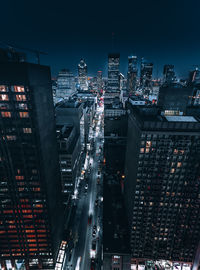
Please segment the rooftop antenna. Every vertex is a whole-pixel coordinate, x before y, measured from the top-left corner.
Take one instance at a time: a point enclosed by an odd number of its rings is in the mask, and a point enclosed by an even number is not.
[[[35,54],[37,59],[37,63],[40,64],[40,57],[41,53],[43,55],[48,55],[46,54],[48,53],[44,52],[38,50],[26,48],[18,46],[13,45],[13,44],[2,42],[0,40],[0,44],[2,44],[7,47],[9,48],[7,49],[18,49],[23,51],[27,51]]]

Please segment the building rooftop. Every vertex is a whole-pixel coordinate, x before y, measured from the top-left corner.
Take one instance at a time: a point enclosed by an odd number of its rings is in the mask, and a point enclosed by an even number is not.
[[[163,130],[170,131],[168,130],[185,131],[192,131],[190,130],[196,131],[194,132],[200,131],[200,119],[197,115],[191,116],[193,115],[173,116],[169,116],[163,115],[161,114],[161,110],[159,107],[135,106],[130,105],[129,107],[130,111],[135,119],[137,119],[137,122],[140,126],[140,128],[150,130]]]
[[[166,116],[164,117],[168,120],[166,121],[173,122],[197,122],[197,120],[192,116]]]

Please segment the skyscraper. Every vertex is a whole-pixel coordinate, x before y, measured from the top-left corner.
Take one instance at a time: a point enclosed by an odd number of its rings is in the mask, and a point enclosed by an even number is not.
[[[164,65],[163,74],[163,79],[164,83],[169,83],[174,82],[176,78],[175,75],[174,69],[174,65]]]
[[[108,75],[107,88],[105,92],[105,98],[104,96],[105,103],[112,103],[115,97],[119,98],[120,94],[119,75],[119,68],[120,58],[120,54],[116,53],[117,54],[109,54],[108,57]]]
[[[57,86],[56,97],[59,98],[66,98],[73,95],[75,92],[75,81],[73,73],[69,70],[67,69],[63,69],[59,72],[57,80]]]
[[[80,87],[81,90],[88,90],[87,72],[87,66],[84,60],[85,59],[81,59],[79,64],[78,65],[78,80]]]
[[[137,77],[138,70],[137,65],[137,56],[129,56],[128,59],[128,65],[127,82],[127,89],[129,94],[132,94],[135,90],[136,89]]]
[[[0,245],[0,255],[1,265],[4,266],[9,259],[14,269],[16,259],[24,260],[26,269],[54,269],[56,258],[62,237],[63,225],[63,213],[61,195],[61,188],[56,140],[55,123],[50,71],[49,67],[28,63],[4,62],[0,64],[0,137]]]
[[[102,92],[103,84],[102,75],[102,71],[98,71],[97,74],[97,80],[98,90],[99,94],[101,90]]]
[[[194,259],[200,237],[200,221],[199,217],[200,201],[200,170],[200,122],[197,117],[184,115],[180,116],[160,115],[158,108],[149,107],[137,108],[129,107],[129,122],[126,161],[125,197],[128,214],[131,237],[131,246],[133,258],[139,258],[155,260],[162,259],[174,261],[192,263]]]
[[[141,60],[140,80],[140,87],[145,88],[149,88],[151,87],[151,83],[153,70],[153,63],[151,63],[147,62],[143,57]]]

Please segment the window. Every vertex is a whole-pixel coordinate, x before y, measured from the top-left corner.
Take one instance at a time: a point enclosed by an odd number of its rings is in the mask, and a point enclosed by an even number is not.
[[[24,92],[24,87],[22,86],[14,86],[13,90],[14,88],[14,92]]]
[[[7,140],[16,140],[16,136],[12,135],[8,136],[9,135],[6,136]]]
[[[7,118],[11,118],[11,112],[7,111],[2,111],[1,113],[2,117]]]
[[[32,133],[32,132],[31,128],[23,128],[23,132],[26,133]]]
[[[1,85],[0,88],[0,92],[6,92],[7,90],[6,86]]]
[[[144,153],[144,148],[140,148],[140,153]]]
[[[21,118],[28,118],[29,117],[29,113],[27,112],[19,112],[20,119]]]
[[[15,177],[17,181],[18,180],[23,180],[24,178],[24,176],[19,176],[21,175]]]
[[[19,101],[26,101],[26,96],[24,95],[16,95],[16,100]]]
[[[8,95],[4,94],[0,94],[0,101],[8,101],[9,100]]]
[[[26,103],[18,103],[15,105],[16,109],[27,110],[28,110],[28,107]]]

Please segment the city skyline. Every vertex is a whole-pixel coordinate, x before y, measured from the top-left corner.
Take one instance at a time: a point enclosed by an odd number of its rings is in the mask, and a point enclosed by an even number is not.
[[[58,71],[63,68],[70,68],[75,74],[78,61],[83,57],[87,63],[89,74],[93,75],[100,69],[106,74],[107,53],[118,52],[121,54],[121,62],[120,69],[123,74],[127,74],[127,57],[132,54],[138,56],[138,58],[145,57],[148,61],[153,62],[155,67],[159,70],[164,64],[171,64],[175,65],[175,70],[179,76],[187,76],[189,70],[195,65],[199,63],[200,55],[198,48],[200,43],[198,32],[198,12],[200,4],[195,0],[190,3],[186,1],[168,1],[165,4],[160,1],[138,1],[126,2],[119,6],[112,1],[107,4],[103,1],[96,7],[89,2],[83,4],[79,3],[77,7],[72,3],[66,3],[62,0],[57,4],[43,1],[43,3],[35,2],[29,2],[28,6],[24,0],[17,4],[12,1],[1,3],[2,10],[9,11],[9,21],[4,11],[2,15],[1,42],[13,44],[22,47],[41,50],[49,54],[40,58],[43,64],[51,66],[52,71],[52,75],[57,75]]]

